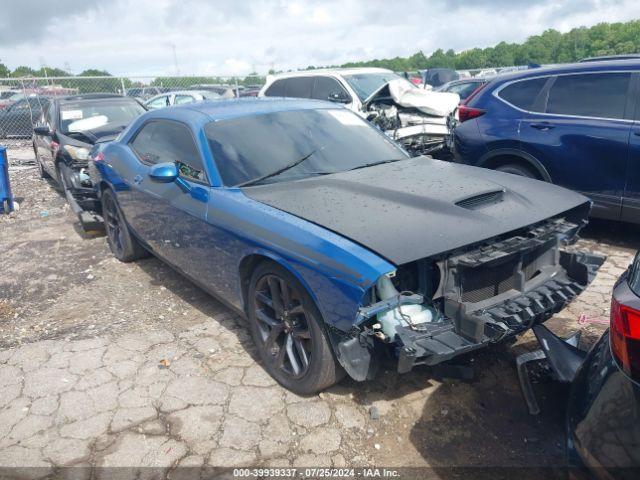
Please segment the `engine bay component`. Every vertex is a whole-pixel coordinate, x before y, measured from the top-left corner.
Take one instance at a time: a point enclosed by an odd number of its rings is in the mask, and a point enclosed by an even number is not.
[[[423,304],[409,304],[404,306],[399,302],[397,306],[377,314],[377,319],[380,325],[380,329],[384,335],[390,339],[394,339],[398,328],[408,327],[414,330],[423,330],[426,324],[437,320],[437,312]],[[388,275],[384,275],[376,282],[377,295],[384,301],[402,295],[396,289]]]
[[[445,138],[449,132],[447,125],[447,118],[458,105],[459,98],[457,94],[430,91],[421,89],[407,87],[405,82],[399,81],[390,81],[372,95],[364,104],[368,120],[379,128],[392,138],[402,144],[405,149],[414,156],[433,154],[445,148]]]

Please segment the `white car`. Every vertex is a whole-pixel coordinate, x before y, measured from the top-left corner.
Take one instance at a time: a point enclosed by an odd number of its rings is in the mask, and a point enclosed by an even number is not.
[[[174,91],[156,95],[145,102],[145,106],[149,109],[155,109],[168,107],[170,106],[196,102],[210,99],[221,98],[218,94],[208,91],[197,91],[185,90],[183,91]]]
[[[445,145],[444,141],[449,132],[447,126],[447,117],[458,106],[459,98],[458,94],[435,92],[418,88],[405,78],[389,70],[378,68],[353,68],[351,69],[323,69],[294,72],[289,72],[269,77],[257,96],[307,98],[343,103],[348,108],[366,118],[399,142],[413,155],[433,154],[443,149]]]

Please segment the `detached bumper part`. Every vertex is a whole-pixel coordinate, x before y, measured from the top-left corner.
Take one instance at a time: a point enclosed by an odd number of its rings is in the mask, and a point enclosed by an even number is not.
[[[61,166],[61,180],[65,196],[72,210],[78,217],[82,226],[86,230],[98,230],[103,228],[103,218],[96,212],[97,208],[97,198],[94,189],[83,186],[79,170],[71,170],[64,162]]]
[[[516,360],[519,380],[524,399],[531,415],[537,415],[540,411],[530,379],[527,364],[534,361],[547,360],[557,381],[571,384],[587,353],[577,348],[580,338],[581,331],[566,339],[560,338],[542,325],[534,325],[533,330],[539,343],[542,348],[537,350],[519,355]]]

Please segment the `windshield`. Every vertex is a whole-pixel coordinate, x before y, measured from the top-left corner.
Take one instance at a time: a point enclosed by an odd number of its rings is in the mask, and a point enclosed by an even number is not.
[[[373,93],[387,83],[392,80],[400,79],[405,81],[405,82],[412,87],[416,86],[404,78],[392,72],[383,72],[379,73],[367,73],[343,75],[343,77],[362,101],[366,100]]]
[[[136,100],[115,98],[107,100],[86,101],[62,104],[60,108],[60,120],[61,132],[66,133],[80,132],[98,128],[108,124],[128,125],[133,119],[146,111]]]
[[[204,128],[213,155],[225,185],[236,186],[282,170],[282,172],[262,181],[263,183],[287,181],[315,175],[345,171],[372,163],[409,158],[407,154],[383,134],[355,114],[345,109],[319,109],[278,112],[212,122]],[[305,161],[296,164],[301,158]]]

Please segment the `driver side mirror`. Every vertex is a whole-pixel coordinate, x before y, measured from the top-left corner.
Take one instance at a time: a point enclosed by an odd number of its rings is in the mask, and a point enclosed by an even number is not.
[[[170,183],[176,181],[179,175],[179,172],[176,164],[171,162],[167,162],[165,163],[159,163],[152,166],[149,171],[149,176],[151,180],[160,183]]]
[[[334,92],[329,95],[328,100],[333,102],[338,103],[346,104],[351,102],[351,98],[350,97],[339,92]]]
[[[51,136],[52,133],[47,126],[38,126],[34,127],[34,132],[36,135],[45,136]]]

